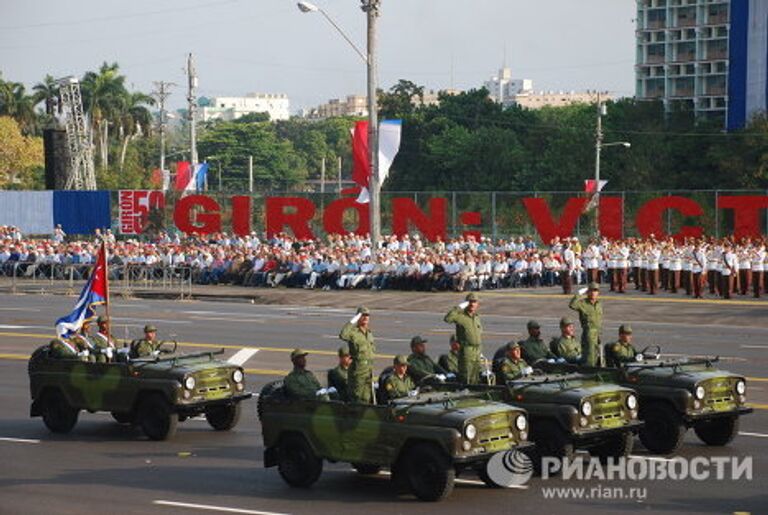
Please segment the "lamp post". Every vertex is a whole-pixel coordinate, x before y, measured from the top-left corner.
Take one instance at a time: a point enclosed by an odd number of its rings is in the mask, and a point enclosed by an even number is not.
[[[595,235],[599,237],[600,235],[599,223],[600,183],[601,159],[601,152],[603,148],[615,146],[622,146],[626,148],[630,148],[632,143],[623,141],[607,143],[603,143],[604,136],[602,126],[602,117],[606,115],[607,111],[605,103],[600,100],[600,95],[598,92],[597,101],[597,116],[595,153],[596,151],[595,161]]]
[[[367,65],[368,141],[370,172],[369,192],[370,196],[370,217],[372,253],[376,255],[381,232],[380,185],[378,173],[379,166],[378,159],[378,131],[376,56],[376,23],[379,16],[380,0],[361,0],[361,8],[367,15],[367,53],[363,53],[323,9],[309,2],[303,1],[298,2],[297,6],[303,13],[320,12],[324,17],[355,51]]]

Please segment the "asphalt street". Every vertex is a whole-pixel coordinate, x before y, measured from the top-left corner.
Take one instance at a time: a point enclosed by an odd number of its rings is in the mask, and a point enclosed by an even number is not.
[[[83,413],[72,434],[52,435],[38,418],[29,418],[29,386],[25,362],[31,352],[52,337],[54,320],[72,311],[74,297],[39,295],[0,295],[0,514],[135,514],[254,513],[295,514],[423,513],[433,509],[444,515],[473,511],[487,513],[723,513],[768,513],[768,341],[768,302],[685,302],[679,299],[610,298],[606,303],[605,337],[612,337],[621,323],[633,324],[637,348],[659,343],[666,355],[721,355],[720,367],[748,376],[748,398],[756,412],[741,419],[740,436],[727,448],[704,447],[689,430],[681,456],[753,458],[752,480],[612,481],[531,480],[524,488],[489,490],[473,476],[463,476],[451,498],[439,505],[426,505],[407,495],[396,495],[386,475],[361,477],[344,464],[326,464],[322,478],[310,489],[296,490],[285,485],[274,468],[263,469],[261,430],[255,414],[255,399],[247,402],[241,423],[230,433],[213,432],[204,420],[190,420],[180,424],[176,438],[167,442],[149,442],[138,430],[115,424],[109,415]],[[292,291],[282,296],[280,304],[237,302],[114,299],[112,304],[113,332],[120,340],[138,337],[145,322],[158,326],[160,339],[177,339],[183,352],[225,348],[225,360],[244,348],[258,349],[244,364],[249,388],[253,393],[290,370],[289,353],[295,346],[309,349],[309,367],[324,381],[325,370],[334,365],[340,327],[354,314],[353,305],[365,302],[373,308],[372,327],[376,335],[379,368],[384,368],[396,353],[409,353],[408,340],[417,333],[429,339],[429,353],[435,357],[446,350],[451,327],[441,319],[459,295],[402,294],[346,296],[342,293]],[[559,317],[569,314],[566,298],[550,295],[496,294],[483,295],[486,355],[509,340],[522,338],[529,317],[541,321],[545,340],[556,334]],[[545,499],[544,489],[555,486],[628,488],[643,487],[647,493],[642,499],[611,498],[595,490],[582,499]],[[660,460],[648,454],[637,440],[634,455],[639,460]]]

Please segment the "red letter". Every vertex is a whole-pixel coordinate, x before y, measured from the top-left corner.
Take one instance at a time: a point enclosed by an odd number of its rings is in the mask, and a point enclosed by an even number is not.
[[[394,198],[392,201],[392,221],[393,233],[399,237],[408,233],[410,222],[422,233],[427,240],[435,242],[438,236],[444,241],[446,236],[446,213],[447,199],[443,198],[433,198],[429,200],[429,215],[425,214],[411,198]]]
[[[737,241],[743,238],[757,238],[761,236],[759,216],[760,210],[768,208],[768,196],[723,196],[718,198],[718,203],[717,207],[721,209],[734,209],[734,235]]]
[[[369,220],[369,204],[361,204],[357,203],[355,198],[351,197],[336,200],[330,203],[325,209],[323,216],[323,227],[328,234],[344,234],[349,232],[344,225],[344,217],[346,210],[353,209],[358,212],[358,220],[357,227],[352,232],[361,236],[366,236],[369,232],[370,223]]]
[[[542,241],[547,245],[555,236],[564,237],[571,236],[578,220],[588,201],[587,198],[574,197],[568,199],[559,221],[555,222],[550,211],[547,201],[541,198],[523,198],[522,201]]]
[[[623,199],[619,197],[613,197],[601,196],[599,202],[599,220],[600,234],[606,238],[615,240],[622,239],[623,235]]]
[[[654,199],[647,202],[639,209],[636,218],[636,226],[642,237],[647,238],[652,234],[658,239],[672,237],[676,239],[697,238],[703,234],[703,228],[696,226],[683,226],[677,234],[668,235],[663,227],[663,215],[668,209],[673,209],[688,217],[697,217],[703,214],[701,206],[694,200],[678,196],[669,196]]]
[[[251,197],[247,196],[232,196],[232,229],[235,234],[239,236],[246,236],[250,234],[251,230]]]
[[[188,234],[194,232],[202,234],[209,234],[221,231],[221,218],[219,213],[220,207],[218,203],[212,198],[202,195],[190,195],[177,200],[174,211],[174,222],[177,228],[184,233]],[[201,206],[206,212],[199,213],[195,216],[195,220],[190,220],[190,211],[195,206]]]
[[[473,212],[465,212],[460,214],[459,219],[461,224],[466,225],[482,225],[482,216],[480,212]],[[481,231],[463,231],[462,236],[467,239],[471,236],[474,240],[479,242],[482,235]]]
[[[266,199],[266,217],[267,237],[271,237],[276,234],[283,231],[284,226],[287,225],[291,228],[296,238],[301,240],[314,239],[314,235],[309,226],[310,220],[314,217],[315,211],[315,205],[311,200],[299,197],[270,197]],[[293,208],[295,211],[290,213],[285,212],[285,207]]]

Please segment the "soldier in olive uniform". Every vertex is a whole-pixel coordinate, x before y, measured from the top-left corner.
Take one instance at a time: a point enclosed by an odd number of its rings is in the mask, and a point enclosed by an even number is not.
[[[458,376],[458,358],[460,345],[454,333],[452,334],[449,340],[450,350],[448,354],[444,354],[439,357],[438,363],[442,368],[448,372]]]
[[[481,365],[480,359],[482,352],[482,324],[478,313],[479,303],[478,295],[471,293],[466,296],[466,300],[449,311],[444,318],[445,323],[455,323],[456,333],[460,346],[458,358],[459,380],[466,384],[479,384]]]
[[[373,403],[373,361],[375,350],[374,336],[369,328],[370,312],[367,307],[360,307],[354,317],[342,328],[339,337],[348,344],[352,360],[348,373],[348,397],[349,401],[369,404]]]
[[[574,295],[569,304],[569,308],[578,312],[582,329],[581,342],[582,349],[581,352],[584,364],[590,366],[600,366],[600,334],[602,325],[603,313],[602,303],[599,299],[599,286],[596,282],[591,282],[586,290],[586,297],[580,297],[581,294],[585,293],[584,289],[580,290],[578,294]]]
[[[49,344],[50,354],[51,357],[57,359],[75,359],[79,358],[77,349],[74,345],[64,338],[56,338],[51,340]]]
[[[567,317],[563,317],[560,322],[561,336],[553,338],[550,343],[550,350],[557,356],[566,360],[566,362],[575,364],[580,363],[582,358],[581,353],[581,343],[575,337],[575,329],[574,322]]]
[[[506,357],[502,362],[497,372],[497,384],[505,384],[507,381],[517,379],[533,372],[528,364],[521,356],[521,348],[520,344],[513,342],[509,342],[506,346]]]
[[[286,394],[289,398],[296,399],[314,400],[319,398],[325,400],[329,399],[328,398],[317,379],[311,371],[306,370],[306,358],[308,352],[300,349],[296,349],[291,352],[291,360],[293,364],[293,369],[284,379],[284,386]]]
[[[78,356],[85,357],[84,361],[95,362],[96,358],[94,352],[94,346],[90,338],[89,332],[90,324],[90,320],[84,320],[79,333],[74,334],[69,338],[69,342],[77,348]]]
[[[555,359],[556,357],[548,348],[541,336],[540,324],[535,320],[529,320],[527,324],[527,328],[529,335],[527,339],[519,341],[523,358],[529,363],[535,364],[536,362],[549,359]]]
[[[609,347],[612,360],[617,365],[624,363],[637,361],[638,353],[632,343],[632,330],[631,326],[627,324],[622,324],[619,329],[619,340]]]
[[[334,387],[338,392],[331,397],[344,401],[348,401],[348,372],[352,359],[349,350],[347,346],[341,346],[338,350],[338,365],[334,368],[327,371],[327,381],[328,387]]]
[[[133,344],[130,353],[132,358],[145,357],[151,356],[159,350],[160,343],[157,339],[157,330],[155,326],[151,325],[145,325],[144,330],[144,337]]]
[[[96,361],[101,363],[111,361],[116,348],[113,337],[109,332],[109,319],[105,316],[99,316],[97,319],[98,330],[97,334],[93,336],[91,340],[95,349]]]
[[[414,382],[408,374],[408,359],[403,355],[397,355],[393,361],[394,369],[392,374],[386,378],[384,386],[388,399],[395,399],[408,396],[415,388]]]
[[[440,379],[445,380],[446,376],[449,373],[431,359],[426,353],[426,346],[427,340],[418,335],[412,338],[410,344],[412,353],[408,357],[408,372],[412,379],[417,383],[426,376],[431,375],[439,376]]]

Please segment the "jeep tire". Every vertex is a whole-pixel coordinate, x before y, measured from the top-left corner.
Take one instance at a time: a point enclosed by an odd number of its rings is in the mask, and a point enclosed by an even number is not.
[[[431,502],[440,501],[448,497],[454,488],[455,470],[445,453],[436,446],[429,444],[419,444],[408,449],[404,472],[410,490],[419,500]]]
[[[542,459],[546,457],[551,457],[565,459],[572,459],[575,451],[573,442],[569,436],[557,423],[550,420],[544,420],[535,425],[532,423],[533,430],[532,439],[535,443],[535,447],[529,448],[528,453],[533,465],[535,474],[540,475],[542,471]],[[560,471],[551,471],[550,473],[556,474]]]
[[[694,426],[694,430],[697,436],[706,444],[710,446],[723,446],[728,444],[734,439],[738,432],[739,426],[739,420],[738,416],[728,416],[726,417],[720,417],[699,422]]]
[[[69,433],[78,421],[79,410],[70,406],[63,394],[58,390],[54,390],[45,394],[42,401],[42,416],[44,423],[52,433]]]
[[[281,439],[278,448],[278,471],[285,482],[294,487],[307,488],[317,481],[322,472],[323,464],[322,459],[318,458],[304,437],[299,435],[287,435]]]
[[[662,402],[655,402],[647,405],[642,411],[641,417],[644,421],[644,425],[639,429],[639,436],[642,443],[650,452],[657,454],[671,454],[676,452],[682,445],[686,428],[679,413],[670,405]]]
[[[633,448],[634,442],[634,435],[629,431],[625,431],[618,434],[614,434],[607,438],[599,445],[590,449],[591,455],[598,457],[603,464],[607,463],[610,458],[616,459],[629,456]]]
[[[172,438],[176,431],[178,423],[178,414],[173,412],[169,404],[161,394],[153,394],[145,397],[141,402],[138,409],[138,422],[146,436],[153,440],[166,440]]]
[[[239,402],[221,406],[212,406],[206,409],[205,413],[205,417],[210,426],[217,431],[228,431],[234,428],[237,424],[241,415],[241,406]]]

